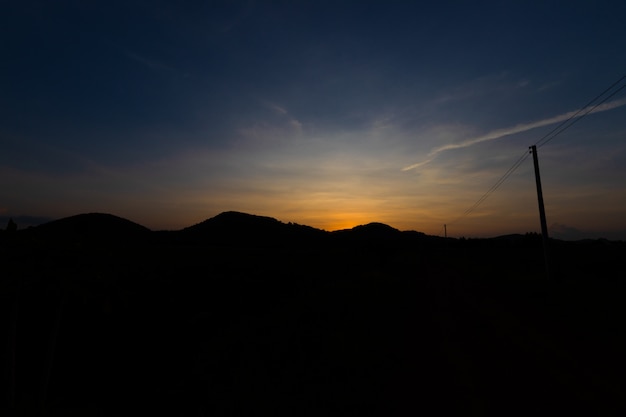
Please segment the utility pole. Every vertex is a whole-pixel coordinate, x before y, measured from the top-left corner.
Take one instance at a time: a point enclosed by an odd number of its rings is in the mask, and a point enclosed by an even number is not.
[[[447,226],[448,225],[444,224],[444,237],[447,238]]]
[[[539,210],[541,226],[543,245],[544,254],[546,271],[548,278],[550,278],[550,274],[548,250],[548,243],[549,239],[548,234],[546,217],[543,198],[542,190],[539,167],[537,153],[536,144],[530,147],[533,158],[535,175]]]

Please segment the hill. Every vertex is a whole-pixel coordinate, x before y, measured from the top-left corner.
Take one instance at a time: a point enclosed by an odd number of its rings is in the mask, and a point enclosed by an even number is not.
[[[575,411],[583,414],[624,415],[623,402],[626,340],[620,330],[626,311],[623,301],[626,243],[552,241],[552,281],[546,279],[541,239],[535,234],[503,236],[491,239],[446,239],[415,232],[403,232],[381,223],[370,223],[334,233],[246,213],[226,212],[179,231],[153,232],[133,222],[110,214],[92,213],[69,217],[27,230],[0,234],[0,297],[7,358],[0,385],[16,415],[108,415],[166,414],[171,415],[435,415],[526,415]]]
[[[19,233],[29,239],[48,242],[61,242],[69,244],[124,243],[130,243],[144,241],[148,238],[151,232],[148,228],[123,218],[111,214],[101,213],[85,213],[56,220],[34,227],[20,231]]]
[[[232,211],[220,213],[221,214],[175,233],[176,239],[183,242],[199,244],[221,245],[266,246],[282,246],[294,244],[304,244],[316,242],[326,235],[325,231],[307,226],[291,223],[284,223],[274,218]]]

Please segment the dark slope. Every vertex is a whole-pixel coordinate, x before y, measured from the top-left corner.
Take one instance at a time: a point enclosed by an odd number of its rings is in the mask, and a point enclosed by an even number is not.
[[[131,221],[111,214],[99,213],[86,213],[60,219],[21,231],[19,232],[26,238],[49,242],[61,242],[69,244],[96,243],[122,243],[145,242],[149,238],[151,231],[145,227]]]
[[[285,224],[274,218],[249,214],[235,211],[227,211],[207,220],[182,230],[193,233],[212,233],[228,231],[236,232],[248,232],[252,233],[269,232],[274,232],[280,229],[284,229]]]
[[[329,232],[308,226],[292,223],[284,223],[274,218],[238,212],[228,211],[177,232],[161,235],[180,242],[198,244],[225,245],[287,247],[291,245],[304,246],[330,245],[335,246],[392,245],[413,245],[427,242],[435,244],[444,241],[438,237],[431,237],[419,232],[411,231],[402,232],[386,224],[376,222],[357,226],[351,229]]]
[[[444,244],[448,240],[443,238],[435,236],[429,236],[417,231],[401,231],[383,223],[375,222],[364,225],[360,225],[353,228],[331,232],[331,240],[333,245],[343,247],[367,247],[373,250],[379,250],[394,251],[403,248],[417,248],[425,245],[432,246],[439,246]]]
[[[441,238],[427,236],[420,232],[408,231],[402,232],[383,223],[371,223],[340,231],[329,232],[309,226],[292,223],[284,223],[274,218],[233,211],[228,211],[189,227],[175,231],[160,231],[154,232],[139,224],[114,215],[102,213],[86,213],[64,218],[26,229],[18,231],[21,239],[46,243],[62,242],[69,244],[128,243],[191,244],[196,245],[258,247],[276,247],[334,245],[358,245],[375,243],[388,244],[409,244],[429,242],[441,242]]]
[[[0,392],[14,392],[12,411],[0,408],[0,415],[260,415],[465,415],[471,416],[560,415],[625,415],[623,402],[626,338],[622,329],[626,311],[623,301],[626,243],[600,241],[580,243],[552,241],[553,269],[563,285],[554,285],[545,278],[541,239],[534,234],[487,239],[443,239],[412,232],[404,232],[376,223],[331,233],[253,215],[228,212],[181,231],[168,232],[169,236],[197,235],[201,244],[115,245],[106,246],[66,244],[56,236],[89,236],[145,234],[146,229],[114,216],[92,214],[65,219],[30,231],[51,237],[46,245],[1,246],[0,319],[7,355],[0,382]],[[292,244],[300,231],[321,237],[324,245],[306,248]],[[209,247],[206,242],[223,243],[221,237],[232,243]],[[270,246],[274,235],[281,248]]]
[[[367,236],[390,237],[396,237],[400,232],[399,230],[385,224],[377,222],[373,222],[365,225],[359,225],[347,230],[339,231],[338,234],[345,233],[351,233],[356,236]]]
[[[264,246],[286,246],[294,244],[299,244],[303,245],[319,243],[327,235],[324,231],[307,226],[291,223],[283,223],[273,218],[232,211],[220,214],[195,225],[184,229],[176,233],[176,239],[183,242],[199,244],[221,245]]]

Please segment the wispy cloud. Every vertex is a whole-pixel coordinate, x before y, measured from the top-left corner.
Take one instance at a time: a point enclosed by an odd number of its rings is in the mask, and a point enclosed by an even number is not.
[[[255,141],[261,141],[266,144],[269,143],[283,143],[296,137],[303,134],[303,123],[299,120],[291,115],[288,109],[285,107],[269,101],[261,100],[261,104],[264,109],[269,111],[254,115],[253,119],[237,130],[239,134],[244,138]]]
[[[279,115],[286,115],[288,112],[285,108],[271,102],[263,102],[264,105],[268,108],[274,112]]]
[[[626,99],[620,99],[599,105],[588,113],[582,112],[582,109],[572,111],[553,117],[533,122],[520,124],[510,127],[495,130],[484,135],[461,142],[448,144],[435,148],[428,154],[428,158],[424,161],[404,167],[401,171],[406,171],[418,168],[432,161],[439,153],[450,150],[470,147],[476,144],[488,141],[496,140],[501,138],[552,124],[562,122],[576,116],[580,117],[586,114],[591,114],[611,110],[626,105]]]

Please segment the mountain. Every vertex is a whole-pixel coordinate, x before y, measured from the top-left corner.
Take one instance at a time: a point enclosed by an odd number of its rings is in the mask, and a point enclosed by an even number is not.
[[[356,245],[376,243],[393,244],[423,241],[428,237],[422,233],[416,232],[402,232],[386,224],[376,222],[357,226],[351,229],[329,232],[311,227],[292,223],[284,223],[274,218],[232,211],[220,214],[195,225],[184,229],[177,234],[176,240],[195,244],[230,245],[269,245],[273,246],[298,245]]]
[[[32,216],[20,215],[16,216],[0,215],[0,228],[6,226],[11,218],[16,224],[18,229],[24,229],[44,224],[50,222],[54,220],[53,218],[37,216]]]
[[[391,238],[399,236],[401,232],[397,229],[385,224],[377,222],[373,222],[365,225],[359,225],[354,227],[350,229],[346,229],[334,232],[337,235],[345,235],[349,234],[353,236],[361,237],[374,238]]]
[[[72,244],[96,244],[101,243],[114,244],[157,243],[162,245],[175,244],[244,246],[263,247],[278,247],[327,245],[398,244],[421,242],[428,240],[441,240],[441,238],[427,236],[419,232],[402,232],[386,224],[375,222],[340,231],[330,232],[295,223],[284,223],[274,218],[233,211],[227,211],[194,225],[175,231],[160,231],[154,232],[139,224],[111,214],[101,213],[88,213],[71,216],[19,231],[19,235],[35,241]]]
[[[352,228],[331,232],[332,243],[338,246],[353,247],[367,247],[373,250],[394,250],[403,247],[421,247],[425,245],[439,245],[449,240],[435,236],[429,236],[417,231],[401,231],[386,224],[377,222],[373,222],[363,225],[359,225]]]
[[[188,233],[204,233],[208,232],[212,233],[229,230],[236,232],[243,230],[258,232],[269,232],[274,231],[286,225],[274,218],[249,214],[235,211],[228,211],[182,230]]]
[[[327,232],[307,226],[291,223],[284,223],[274,218],[232,211],[220,214],[195,225],[185,228],[178,233],[177,239],[186,242],[199,244],[230,245],[263,245],[280,246],[294,244],[305,244],[317,242],[325,237]]]
[[[151,231],[147,228],[131,221],[111,214],[101,213],[85,213],[56,220],[19,232],[29,238],[51,242],[76,243],[130,243],[143,242],[149,238]]]

